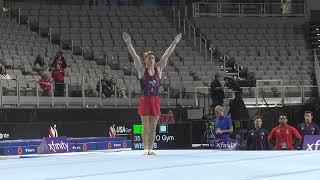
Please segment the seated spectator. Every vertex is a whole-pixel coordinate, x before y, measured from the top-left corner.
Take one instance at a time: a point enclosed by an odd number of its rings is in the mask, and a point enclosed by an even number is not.
[[[224,114],[224,110],[222,106],[219,105],[214,108],[215,115],[216,113],[216,118],[214,121],[214,130],[216,137],[216,139],[229,139],[231,134],[233,133],[233,125],[232,121],[229,117]]]
[[[60,64],[61,68],[64,69],[67,67],[66,61],[63,55],[63,53],[64,52],[61,51],[57,52],[57,53],[52,63],[51,67],[54,67],[52,68],[56,67],[56,64]]]
[[[47,74],[43,73],[41,74],[41,78],[36,80],[36,81],[40,86],[43,91],[42,95],[45,96],[49,96],[51,91],[52,85],[53,83],[51,79]]]
[[[14,78],[10,78],[12,77],[10,75],[6,73],[6,70],[4,66],[2,65],[0,65],[0,79],[4,79],[9,80]]]
[[[262,128],[262,119],[260,116],[256,116],[254,119],[254,128],[248,131],[247,140],[247,150],[268,150],[269,148],[268,137],[269,133],[266,129]]]
[[[279,124],[277,127],[273,128],[271,132],[268,137],[269,142],[274,146],[274,149],[279,150],[291,150],[295,149],[295,138],[299,141],[298,144],[299,146],[301,143],[301,136],[297,129],[287,124],[287,120],[288,122],[286,115],[281,114],[279,118]]]
[[[98,93],[102,92],[101,93],[102,98],[110,98],[113,93],[113,86],[116,84],[111,80],[113,79],[108,79],[108,75],[107,73],[103,72],[102,76],[101,81],[100,80],[97,82],[96,89]],[[101,83],[102,87],[101,85],[101,92],[100,89],[100,82]]]
[[[108,74],[105,72],[102,73],[101,85],[102,83],[101,90],[101,94],[102,98],[109,98],[113,95],[114,95],[115,88],[117,87],[115,82],[114,79],[108,79]],[[125,94],[125,89],[116,88],[118,89],[117,93],[120,94],[120,92],[123,98],[127,98],[127,96]],[[96,86],[96,90],[98,93],[99,95],[100,91],[100,81],[98,81]],[[121,93],[120,91],[121,89]]]
[[[40,53],[39,53],[34,62],[34,69],[37,73],[38,72],[39,75],[41,75],[43,71],[44,71],[46,67],[45,68],[45,63],[43,55]]]
[[[64,69],[59,65],[61,64],[57,63],[55,68],[52,71],[52,77],[54,81],[55,85],[55,90],[54,95],[57,96],[63,96],[64,94],[64,75],[65,77]]]

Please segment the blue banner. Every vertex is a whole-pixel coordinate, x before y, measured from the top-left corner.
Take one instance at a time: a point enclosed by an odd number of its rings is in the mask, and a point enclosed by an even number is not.
[[[16,146],[4,147],[0,149],[0,154],[3,155],[22,155],[33,154],[37,154],[37,148],[38,146],[31,145],[29,146]]]
[[[304,137],[303,150],[310,151],[316,151],[320,150],[320,135],[305,135]]]
[[[38,148],[38,153],[41,154],[61,153],[71,152],[71,150],[69,147],[69,143],[66,137],[64,136],[60,136],[62,137],[45,137],[43,138],[41,143],[39,147]]]
[[[9,141],[5,144],[3,144],[7,146],[0,147],[0,155],[18,155],[37,154],[37,153],[41,154],[69,152],[83,152],[95,150],[118,149],[127,148],[131,148],[132,144],[131,140],[127,140],[124,138],[86,138],[82,139],[78,138],[68,138],[66,142],[63,136],[59,138],[43,138],[41,142],[41,140],[19,140],[20,144],[16,141],[10,142]],[[61,138],[63,139],[62,142],[64,143],[61,143]]]

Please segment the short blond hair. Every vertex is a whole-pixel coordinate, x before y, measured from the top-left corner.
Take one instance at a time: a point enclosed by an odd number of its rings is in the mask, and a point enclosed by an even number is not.
[[[222,106],[218,105],[217,106],[216,105],[214,109],[217,110],[224,111],[224,108]]]
[[[156,54],[152,51],[148,51],[144,53],[143,56],[145,58],[146,58],[150,55],[156,56],[154,55]]]

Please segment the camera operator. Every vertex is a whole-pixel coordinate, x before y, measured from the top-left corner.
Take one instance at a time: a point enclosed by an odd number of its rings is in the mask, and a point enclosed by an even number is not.
[[[224,110],[223,107],[218,105],[218,106],[215,107],[214,110],[216,117],[214,121],[214,127],[216,138],[217,139],[229,139],[231,134],[233,133],[233,125],[232,121],[229,117],[224,114]]]
[[[210,89],[210,93],[212,101],[212,106],[213,108],[219,105],[222,106],[223,106],[224,94],[224,88],[221,83],[222,79],[222,76],[220,74],[216,74],[215,77],[215,79],[211,82]]]
[[[227,114],[227,115],[231,115],[231,119],[235,121],[248,120],[249,120],[249,114],[245,104],[241,96],[241,89],[240,91],[234,91],[232,100],[231,98],[229,104],[229,106],[230,108],[228,113]],[[236,85],[234,89],[233,87],[232,90],[236,90],[237,89]],[[238,90],[241,88],[239,86],[239,88]]]

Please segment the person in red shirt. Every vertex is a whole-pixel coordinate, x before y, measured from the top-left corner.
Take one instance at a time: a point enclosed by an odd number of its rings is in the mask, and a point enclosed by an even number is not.
[[[64,77],[65,75],[64,70],[65,69],[61,68],[60,64],[56,64],[56,69],[55,67],[52,71],[52,77],[55,83],[55,96],[63,96],[64,94]]]
[[[272,130],[268,137],[269,142],[274,146],[274,149],[279,150],[291,150],[295,149],[294,142],[295,142],[295,138],[299,140],[299,143],[297,144],[301,144],[302,139],[300,134],[297,129],[287,124],[287,120],[288,122],[286,115],[280,115],[279,121],[279,125],[272,129]]]
[[[36,81],[40,86],[43,91],[43,95],[42,93],[43,96],[47,96],[51,93],[50,92],[52,86],[52,82],[51,78],[46,74],[44,73],[41,74],[41,79],[37,79]]]
[[[56,67],[56,64],[60,64],[61,68],[64,69],[67,67],[66,61],[63,55],[63,53],[64,52],[61,51],[57,52],[56,57],[55,55],[54,61],[53,61],[51,66],[54,67]]]

